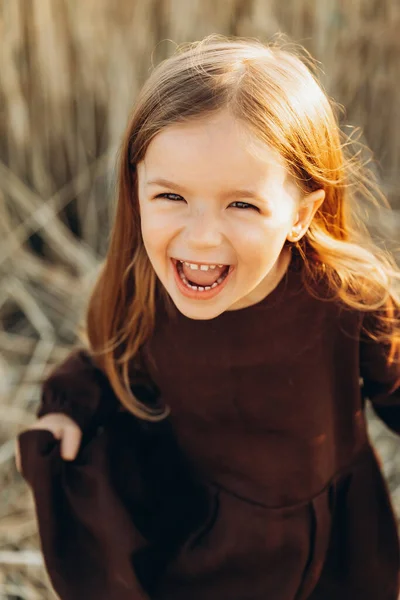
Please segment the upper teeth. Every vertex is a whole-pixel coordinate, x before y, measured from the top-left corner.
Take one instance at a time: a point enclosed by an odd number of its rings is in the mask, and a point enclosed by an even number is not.
[[[197,264],[181,261],[180,261],[183,265],[183,263],[189,267],[193,270],[197,270],[199,269],[205,271],[209,270],[210,269],[214,269],[218,266],[219,267],[223,267],[224,265],[213,265]]]

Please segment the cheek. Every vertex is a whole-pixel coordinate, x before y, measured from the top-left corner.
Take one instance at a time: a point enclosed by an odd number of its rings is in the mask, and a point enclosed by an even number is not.
[[[292,222],[295,211],[295,204],[292,198],[284,196],[283,195],[276,203],[273,207],[273,211],[269,223],[270,227],[276,231],[287,230],[289,229]]]
[[[150,209],[150,207],[146,207],[141,210],[141,224],[142,234],[146,236],[146,237],[157,236],[163,232],[166,228],[165,218],[156,211]],[[158,240],[154,239],[153,241],[155,242]]]
[[[290,221],[283,219],[276,219],[268,218],[256,225],[248,225],[246,228],[242,227],[238,233],[237,239],[240,239],[240,247],[238,250],[242,256],[241,257],[244,262],[253,261],[256,257],[262,263],[263,259],[268,261],[272,255],[276,255],[281,250],[286,238],[290,225]]]
[[[174,234],[171,222],[165,215],[146,209],[141,214],[141,227],[143,242],[150,258],[154,260],[158,257],[164,256],[167,248]]]

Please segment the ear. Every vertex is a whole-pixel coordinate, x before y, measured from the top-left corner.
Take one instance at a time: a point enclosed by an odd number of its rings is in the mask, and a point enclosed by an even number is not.
[[[316,212],[325,199],[325,192],[322,188],[316,190],[305,196],[299,201],[299,207],[296,213],[292,227],[287,237],[288,241],[293,242],[297,242],[305,235]]]

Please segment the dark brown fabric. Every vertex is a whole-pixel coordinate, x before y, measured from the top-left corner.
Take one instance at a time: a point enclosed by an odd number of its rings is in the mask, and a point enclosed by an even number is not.
[[[205,485],[194,478],[189,465],[177,446],[169,422],[144,423],[126,412],[115,412],[104,427],[100,427],[90,437],[86,434],[75,461],[64,461],[60,455],[60,444],[50,431],[34,429],[22,432],[19,437],[22,473],[33,491],[42,549],[47,569],[55,589],[63,600],[77,600],[91,598],[98,600],[140,600],[148,597],[158,585],[167,565],[175,556],[190,533],[203,524],[214,511],[214,499]]]
[[[44,384],[38,416],[55,411],[64,412],[78,421],[91,436],[93,452],[86,457],[90,478],[99,478],[104,485],[83,500],[85,486],[78,477],[73,488],[65,487],[46,466],[31,484],[34,491],[42,539],[52,538],[62,522],[85,522],[93,510],[97,516],[91,523],[93,554],[101,558],[85,565],[89,583],[85,589],[66,550],[54,567],[56,544],[43,549],[50,575],[62,588],[68,576],[78,595],[126,600],[109,586],[107,595],[98,595],[105,577],[114,582],[119,563],[131,587],[130,598],[143,598],[132,591],[141,569],[131,558],[136,545],[151,548],[154,584],[149,597],[159,600],[397,600],[399,585],[399,537],[387,487],[368,437],[364,413],[365,397],[369,397],[378,414],[392,430],[400,434],[400,365],[386,366],[386,349],[363,338],[364,316],[337,303],[313,298],[304,288],[300,263],[293,261],[290,270],[274,291],[258,304],[205,321],[189,319],[176,310],[170,318],[162,306],[158,307],[155,332],[143,350],[154,359],[156,369],[148,362],[150,378],[171,410],[169,422],[181,453],[187,458],[193,479],[202,483],[192,497],[173,483],[170,495],[180,506],[175,514],[170,503],[163,522],[185,523],[178,536],[174,527],[164,531],[154,504],[148,521],[156,523],[151,540],[148,530],[138,528],[138,507],[132,499],[141,485],[133,484],[135,476],[123,460],[127,447],[111,426],[118,403],[97,371],[84,348],[75,350]],[[44,461],[39,442],[50,442],[51,434],[27,432],[22,434],[22,459],[35,471]],[[106,439],[112,437],[120,451],[117,459],[93,437],[93,424],[105,421]],[[48,496],[61,489],[68,496],[71,512],[61,518]],[[85,548],[88,543],[78,527],[69,535],[76,549]],[[160,539],[172,544],[159,566],[156,558]],[[199,498],[197,518],[186,519],[183,507],[195,505]],[[102,537],[101,518],[109,523],[110,542]],[[120,535],[123,542],[111,561],[105,548],[116,548]],[[79,460],[61,467],[72,474],[78,468]],[[141,470],[156,478],[163,468]],[[120,472],[120,486],[110,474]],[[150,485],[150,496],[158,495]],[[59,455],[53,464],[61,465]],[[135,491],[124,496],[129,487]],[[365,385],[360,389],[360,375]]]
[[[349,600],[374,599],[397,600],[399,555],[396,528],[382,478],[371,449],[365,446],[349,470],[334,477],[328,486],[311,499],[293,506],[272,509],[252,503],[215,485],[216,494],[219,499],[219,509],[214,525],[194,544],[188,543],[178,559],[171,565],[157,598],[172,600],[220,598],[227,600],[231,598],[258,600],[269,598],[276,600]]]

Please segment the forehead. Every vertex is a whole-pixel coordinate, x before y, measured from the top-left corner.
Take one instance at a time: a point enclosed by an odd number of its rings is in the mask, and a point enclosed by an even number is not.
[[[287,171],[283,160],[276,151],[255,137],[245,125],[236,119],[226,110],[220,113],[182,123],[171,124],[160,131],[150,143],[143,161],[148,178],[157,177],[178,180],[183,183],[193,178],[216,183],[228,179],[230,183],[253,185],[266,180],[284,183]]]

